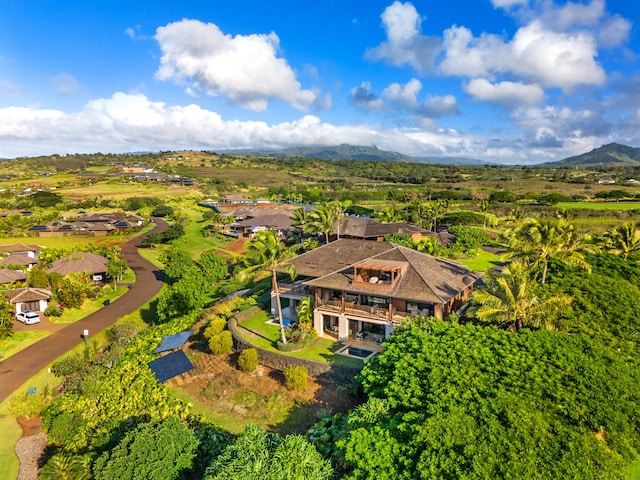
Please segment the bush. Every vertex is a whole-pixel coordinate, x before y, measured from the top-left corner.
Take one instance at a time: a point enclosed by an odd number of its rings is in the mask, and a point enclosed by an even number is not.
[[[207,327],[204,332],[204,337],[208,340],[224,331],[227,321],[223,318],[218,317],[212,319]]]
[[[110,342],[113,343],[121,342],[127,344],[131,342],[136,336],[138,332],[138,325],[134,322],[125,322],[121,323],[117,323],[110,328],[107,332],[107,337]]]
[[[42,412],[48,403],[49,400],[42,394],[33,394],[23,393],[13,399],[10,405],[10,412],[13,417],[21,417],[34,418],[40,416]]]
[[[57,361],[52,365],[51,370],[56,376],[62,377],[78,372],[86,366],[86,362],[77,355],[73,355]]]
[[[303,391],[307,389],[308,385],[308,374],[307,369],[303,366],[289,366],[284,372],[285,378],[285,382],[286,386],[289,390],[298,391]]]
[[[59,306],[55,304],[48,305],[44,312],[45,316],[50,317],[59,317],[62,315],[62,311],[59,307]]]
[[[213,354],[218,355],[224,354],[229,352],[233,347],[233,339],[232,335],[230,331],[227,330],[211,337],[208,344],[210,349]]]
[[[257,350],[254,348],[250,348],[242,351],[238,359],[238,365],[242,371],[249,372],[253,371],[257,367],[259,362]]]

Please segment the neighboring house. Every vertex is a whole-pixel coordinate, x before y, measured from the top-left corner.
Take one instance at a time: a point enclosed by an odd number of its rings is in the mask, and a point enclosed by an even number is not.
[[[26,311],[44,312],[45,311],[52,296],[51,291],[46,289],[27,287],[7,291],[6,296],[9,302],[14,305],[15,313],[18,313]]]
[[[12,283],[25,281],[27,280],[27,276],[24,272],[15,270],[0,268],[0,284],[8,284]]]
[[[14,265],[24,267],[28,270],[31,270],[32,267],[37,264],[38,260],[37,257],[32,257],[26,254],[19,253],[7,256],[0,260],[0,266],[9,266]]]
[[[57,273],[63,276],[73,273],[88,273],[92,275],[92,279],[97,282],[102,282],[106,281],[107,264],[108,260],[104,257],[90,252],[77,252],[68,255],[60,259],[53,262],[51,266],[47,271],[49,273]]]
[[[31,235],[41,237],[64,236],[103,236],[115,231],[123,231],[142,226],[145,219],[137,215],[128,215],[122,212],[116,212],[114,213],[92,213],[73,221],[66,222],[58,220],[42,225],[36,225],[29,228],[28,230]]]
[[[38,245],[28,244],[11,244],[9,245],[4,245],[0,246],[0,255],[4,254],[8,255],[19,254],[24,254],[32,258],[37,258],[38,252],[44,248],[44,247]]]
[[[614,178],[610,177],[602,177],[597,180],[597,184],[602,184],[606,185],[615,184],[616,182],[616,180]]]
[[[240,194],[230,194],[225,196],[221,199],[222,203],[235,205],[238,204],[251,204],[256,203],[252,200],[247,198]]]
[[[346,239],[341,239],[289,260],[297,271],[296,282],[278,283],[281,298],[289,299],[291,307],[286,310],[288,320],[294,320],[296,306],[301,298],[311,295],[314,299],[314,328],[320,336],[327,334],[335,336],[341,341],[352,339],[364,339],[380,341],[389,336],[395,326],[409,316],[420,315],[446,318],[450,313],[458,310],[469,298],[475,282],[482,277],[483,273],[470,270],[457,262],[430,256],[408,248],[391,243]],[[275,295],[272,291],[272,313],[276,311]]]
[[[428,236],[432,233],[427,230],[410,224],[401,222],[387,223],[382,223],[373,219],[369,218],[353,216],[346,216],[341,218],[339,229],[336,230],[335,235],[341,238],[347,238],[369,240],[383,241],[385,236],[396,233],[400,233],[409,234],[414,241],[424,236]]]
[[[264,215],[254,217],[231,224],[231,228],[234,233],[241,234],[245,236],[250,236],[261,230],[272,230],[281,236],[285,236],[292,228],[292,221],[289,215],[279,213],[281,214]]]

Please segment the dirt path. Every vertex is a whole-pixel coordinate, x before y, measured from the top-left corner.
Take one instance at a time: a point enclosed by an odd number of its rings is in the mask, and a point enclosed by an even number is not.
[[[4,360],[0,364],[0,403],[30,378],[69,350],[83,341],[81,335],[86,328],[90,335],[94,335],[106,329],[123,316],[134,311],[153,297],[163,285],[161,272],[152,264],[140,256],[136,251],[142,237],[137,237],[122,245],[122,253],[129,266],[136,273],[136,281],[129,291],[109,305],[90,315],[53,333],[49,336]],[[167,228],[167,223],[156,218],[153,233],[159,232]]]

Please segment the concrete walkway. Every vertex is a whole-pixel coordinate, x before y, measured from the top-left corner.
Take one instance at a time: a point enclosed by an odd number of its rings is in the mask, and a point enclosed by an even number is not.
[[[0,362],[0,402],[4,400],[34,375],[68,351],[83,341],[81,335],[85,329],[89,331],[90,336],[97,334],[110,326],[120,318],[134,311],[155,296],[163,284],[161,272],[152,264],[136,253],[142,237],[137,237],[122,245],[122,253],[130,268],[135,272],[136,280],[131,289],[118,299],[96,312],[74,323],[66,325],[64,327],[23,350]],[[159,219],[155,219],[155,227],[151,232],[155,233],[160,232],[167,228],[167,223]]]

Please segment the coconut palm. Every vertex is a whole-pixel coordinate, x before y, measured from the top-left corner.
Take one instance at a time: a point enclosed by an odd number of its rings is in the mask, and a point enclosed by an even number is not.
[[[553,329],[553,325],[549,313],[569,304],[572,299],[563,295],[556,295],[543,300],[538,297],[534,291],[535,283],[531,276],[528,265],[522,261],[515,261],[505,268],[502,275],[490,280],[486,288],[474,291],[473,295],[474,305],[471,310],[473,316],[481,321],[505,325],[517,331],[524,327]]]
[[[389,223],[398,222],[402,220],[402,213],[392,207],[386,207],[377,213],[376,218],[382,223]]]
[[[331,204],[325,204],[319,206],[308,215],[308,220],[307,228],[310,233],[322,233],[325,237],[326,244],[328,244],[330,235],[336,231],[339,218],[337,214],[335,206]]]
[[[549,220],[527,219],[512,232],[509,241],[509,245],[505,258],[522,259],[532,267],[542,265],[541,284],[545,285],[549,261],[553,257],[568,265],[575,266],[590,271],[590,267],[584,258],[584,254],[591,250],[582,236],[577,233],[574,226],[562,220],[555,222]]]
[[[260,271],[266,270],[271,272],[272,280],[272,287],[274,290],[277,307],[277,314],[280,326],[281,336],[282,343],[286,343],[285,332],[279,290],[277,280],[277,271],[280,270],[287,272],[292,280],[296,277],[296,272],[295,267],[291,264],[285,261],[294,255],[294,249],[286,247],[279,239],[274,231],[259,231],[249,244],[248,242],[247,251],[242,258],[245,268],[238,273],[241,278],[248,275],[255,274]]]
[[[486,199],[485,199],[480,202],[479,207],[480,210],[483,214],[484,219],[483,222],[483,230],[486,230],[487,220],[487,216],[490,211],[490,202]]]
[[[87,456],[77,456],[67,453],[58,453],[49,459],[39,473],[39,478],[43,480],[60,480],[64,479],[75,480],[85,480],[91,478],[91,459]]]
[[[640,252],[640,232],[634,222],[628,222],[621,226],[614,228],[614,230],[605,236],[605,245],[608,250],[618,255],[621,255],[625,260],[632,254]]]
[[[303,207],[299,207],[293,211],[291,215],[292,225],[297,228],[303,232],[305,232],[309,221],[308,215]]]

